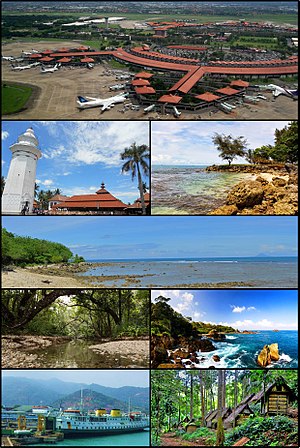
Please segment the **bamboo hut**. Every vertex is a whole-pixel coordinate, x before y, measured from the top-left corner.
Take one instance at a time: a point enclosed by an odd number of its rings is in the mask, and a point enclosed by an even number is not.
[[[286,415],[288,412],[288,408],[291,402],[297,398],[294,393],[282,377],[280,377],[274,382],[266,386],[265,390],[263,389],[255,395],[250,401],[256,403],[261,401],[261,414],[266,415],[273,415],[282,414]]]
[[[218,413],[219,412],[218,409],[216,410],[210,411],[205,417],[205,423],[208,428],[216,429],[217,427],[217,421],[219,416]],[[232,411],[233,410],[229,407],[225,407],[227,408],[223,408],[221,414],[222,420],[226,419],[231,413]]]

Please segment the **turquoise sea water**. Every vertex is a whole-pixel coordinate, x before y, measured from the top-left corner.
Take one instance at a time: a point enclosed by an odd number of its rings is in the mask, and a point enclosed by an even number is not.
[[[143,431],[141,432],[133,433],[118,435],[104,436],[94,437],[72,438],[59,442],[53,446],[70,446],[68,447],[77,446],[140,446],[150,446],[150,431]],[[36,444],[33,446],[52,446],[48,444]]]
[[[205,171],[206,165],[194,166],[165,166],[153,165],[151,173],[151,213],[157,215],[163,214],[168,215],[197,214],[204,215],[224,204],[227,194],[231,188],[242,180],[250,179],[254,176],[248,173],[237,173],[227,172]]]

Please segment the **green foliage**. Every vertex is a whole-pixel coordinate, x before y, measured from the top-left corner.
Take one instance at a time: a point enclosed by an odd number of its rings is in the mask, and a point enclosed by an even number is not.
[[[234,138],[230,135],[223,135],[215,133],[212,139],[213,143],[215,144],[217,148],[220,152],[219,156],[224,160],[228,161],[229,166],[235,158],[240,157],[244,157],[247,153],[245,152],[246,148],[247,142],[242,136]]]
[[[256,446],[260,445],[265,446],[286,446],[286,437],[289,436],[292,440],[295,443],[297,426],[295,422],[286,416],[275,416],[273,417],[261,417],[249,418],[237,428],[226,435],[226,440],[225,445],[230,446],[242,437],[247,437],[251,440],[246,444],[249,446]]]
[[[70,260],[71,263],[78,263],[83,262],[85,261],[84,257],[80,256],[77,254],[75,254]]]
[[[2,230],[2,261],[3,265],[13,264],[22,266],[30,264],[52,263],[67,262],[72,255],[72,252],[65,246],[59,243],[52,242],[45,240],[34,238],[17,236],[9,232],[4,227]]]
[[[298,161],[298,124],[295,120],[286,126],[282,129],[275,129],[275,145],[264,145],[254,150],[254,161],[267,160],[286,163],[286,162],[295,163]]]
[[[205,438],[205,441],[206,445],[211,446],[215,446],[216,442],[216,436],[214,431],[205,427],[199,427],[195,432],[191,433],[190,434],[186,433],[182,435],[182,439],[185,440],[193,441],[193,440],[201,438]]]

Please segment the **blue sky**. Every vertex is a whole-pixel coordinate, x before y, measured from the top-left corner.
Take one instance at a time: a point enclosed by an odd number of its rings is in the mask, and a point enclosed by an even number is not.
[[[132,370],[128,371],[120,370],[82,370],[78,369],[74,370],[70,369],[64,370],[54,369],[56,370],[40,370],[36,369],[30,370],[25,370],[20,369],[16,370],[2,370],[2,376],[18,377],[43,380],[52,379],[53,378],[68,382],[81,382],[89,384],[94,383],[109,387],[135,386],[138,387],[149,387],[149,372],[141,370]]]
[[[216,133],[228,135],[230,134],[234,137],[244,136],[248,142],[247,149],[254,149],[263,145],[274,143],[274,132],[276,128],[281,129],[289,123],[286,121],[211,121],[207,122],[203,121],[171,121],[167,122],[163,121],[153,122],[152,123],[152,165],[206,165],[215,163],[219,164],[223,162],[219,155],[218,151],[212,142],[212,136]],[[244,159],[239,158],[234,161],[246,163]]]
[[[80,121],[76,122],[42,121],[3,121],[2,126],[2,175],[7,176],[11,157],[9,146],[16,142],[19,135],[25,132],[27,128],[32,127],[39,142],[39,147],[43,154],[37,165],[37,182],[41,190],[61,188],[63,194],[67,195],[95,193],[99,189],[102,182],[104,182],[107,190],[126,203],[131,203],[139,197],[136,180],[132,181],[130,175],[121,174],[122,161],[120,159],[120,154],[125,147],[129,147],[135,140],[137,144],[149,144],[149,122],[120,122],[110,121],[94,122]],[[145,183],[149,185],[148,178]]]
[[[171,299],[168,304],[177,311],[187,317],[191,317],[195,321],[200,321],[220,324],[229,325],[236,329],[243,330],[248,329],[271,330],[275,329],[282,330],[298,330],[298,324],[297,320],[298,312],[297,290],[164,290],[158,291],[151,292],[152,301],[160,295]]]
[[[69,247],[73,252],[83,256],[88,259],[132,258],[197,257],[256,256],[262,254],[273,256],[297,256],[297,217],[263,216],[224,217],[216,216],[201,217],[195,216],[183,216],[163,217],[159,216],[139,217],[82,216],[40,217],[19,216],[17,217],[2,217],[2,225],[9,231],[19,235],[41,238],[62,243]]]

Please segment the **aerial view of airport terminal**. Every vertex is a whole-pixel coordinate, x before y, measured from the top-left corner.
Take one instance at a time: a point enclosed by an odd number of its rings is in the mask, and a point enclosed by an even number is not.
[[[13,2],[2,2],[2,116],[20,119],[98,119],[103,112],[103,119],[247,119],[297,119],[297,107],[298,43],[297,10],[296,2],[254,2],[256,6],[245,2],[194,3],[192,8],[184,2],[85,2],[84,6],[79,2]]]

